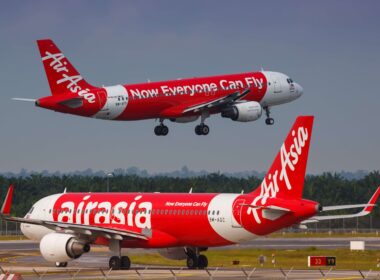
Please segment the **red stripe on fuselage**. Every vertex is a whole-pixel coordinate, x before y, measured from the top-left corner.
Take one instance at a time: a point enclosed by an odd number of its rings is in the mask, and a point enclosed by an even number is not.
[[[209,203],[216,194],[181,194],[175,193],[171,194],[127,193],[68,193],[61,196],[54,205],[53,216],[54,221],[70,222],[81,224],[86,224],[108,228],[121,229],[141,233],[147,228],[152,230],[152,237],[148,241],[138,240],[123,241],[123,247],[140,247],[144,248],[178,246],[217,246],[231,244],[216,233],[209,224],[207,213]],[[104,244],[106,240],[98,239],[99,243]]]
[[[140,84],[124,85],[128,92],[129,98],[129,102],[126,110],[116,119],[121,120],[133,120],[155,118],[160,117],[160,112],[173,106],[177,106],[184,103],[198,103],[207,102],[213,99],[224,96],[239,89],[243,90],[249,87],[252,91],[243,99],[249,101],[255,101],[260,102],[267,90],[267,80],[265,76],[262,72],[251,72],[246,73],[195,78],[190,78],[177,80],[154,82]]]

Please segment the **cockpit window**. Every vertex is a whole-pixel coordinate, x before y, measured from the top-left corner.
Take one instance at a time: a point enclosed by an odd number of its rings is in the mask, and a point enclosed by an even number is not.
[[[288,78],[287,81],[289,84],[293,83],[293,80],[290,78]]]
[[[32,214],[32,213],[34,209],[34,207],[33,207],[29,210],[28,214]]]

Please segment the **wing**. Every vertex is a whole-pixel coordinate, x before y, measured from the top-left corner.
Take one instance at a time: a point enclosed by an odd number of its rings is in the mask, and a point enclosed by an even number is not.
[[[327,211],[331,211],[345,209],[350,209],[364,207],[363,210],[357,213],[352,214],[338,215],[316,216],[310,218],[301,222],[300,225],[304,224],[313,223],[321,221],[339,219],[352,218],[359,217],[367,215],[371,213],[374,207],[380,193],[380,186],[379,186],[367,204],[346,205],[334,206],[330,206],[322,207],[322,211],[321,212]]]
[[[205,110],[209,110],[226,106],[235,102],[241,99],[249,93],[251,89],[246,89],[240,92],[239,90],[221,97],[219,97],[203,102],[194,103],[194,102],[171,107],[161,112],[161,117],[168,118],[178,117],[184,114],[188,114],[195,113]]]
[[[31,219],[16,217],[9,217],[10,212],[13,190],[13,185],[11,185],[8,190],[8,192],[2,207],[1,209],[0,218],[9,221],[42,226],[57,232],[62,232],[74,234],[78,234],[87,235],[90,237],[104,237],[108,239],[118,239],[116,240],[132,239],[147,240],[151,235],[151,231],[148,229],[144,229],[142,233],[114,228],[108,228],[96,226],[51,221],[35,219]]]

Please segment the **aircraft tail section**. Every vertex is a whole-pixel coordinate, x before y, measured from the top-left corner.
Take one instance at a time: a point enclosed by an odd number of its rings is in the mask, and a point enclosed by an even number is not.
[[[288,199],[298,199],[302,198],[303,189],[308,157],[309,149],[312,133],[312,129],[314,117],[312,116],[299,116],[296,120],[281,147],[267,174],[258,188],[254,190],[251,194],[264,198],[274,197]]]
[[[45,39],[43,40],[37,40],[37,42],[41,57],[47,77],[51,91],[52,95],[70,93],[79,94],[80,96],[84,96],[94,87],[87,83],[80,74],[69,61],[59,49],[51,39]]]

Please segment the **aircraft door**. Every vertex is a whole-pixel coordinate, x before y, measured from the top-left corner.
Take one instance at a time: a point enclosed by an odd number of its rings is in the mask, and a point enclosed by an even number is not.
[[[236,227],[241,228],[242,226],[242,214],[243,204],[245,203],[245,199],[238,199],[233,202],[232,210],[231,221],[232,227]]]
[[[280,93],[282,91],[280,78],[275,76],[274,77],[273,81],[274,85],[274,93]]]

